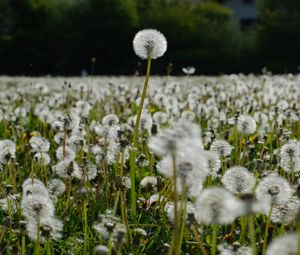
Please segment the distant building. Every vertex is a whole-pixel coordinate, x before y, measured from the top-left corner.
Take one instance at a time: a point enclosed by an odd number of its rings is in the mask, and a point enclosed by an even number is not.
[[[225,0],[224,3],[225,6],[233,10],[234,12],[234,18],[237,24],[243,29],[245,29],[255,25],[258,13],[256,4],[256,0]]]

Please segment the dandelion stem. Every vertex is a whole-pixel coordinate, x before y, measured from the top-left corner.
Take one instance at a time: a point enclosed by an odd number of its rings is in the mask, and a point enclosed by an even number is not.
[[[265,230],[264,237],[264,241],[262,251],[262,255],[266,254],[265,253],[266,248],[267,244],[268,232],[270,224],[270,219],[272,214],[273,208],[273,206],[271,205],[267,220]]]
[[[34,253],[35,255],[39,255],[40,253],[40,222],[38,218],[37,227],[37,239],[35,243]]]
[[[182,213],[181,227],[179,235],[179,244],[176,250],[176,253],[179,254],[181,253],[181,250],[183,238],[184,234],[186,218],[186,206],[187,200],[186,189],[186,185],[184,182],[183,186],[182,197],[182,202],[180,210]]]
[[[136,167],[135,163],[136,153],[136,149],[138,146],[138,134],[140,121],[144,102],[146,95],[150,73],[151,67],[151,59],[152,58],[148,57],[148,61],[146,75],[143,90],[142,95],[137,114],[134,131],[133,138],[133,145],[134,147],[132,153],[131,151],[130,166],[131,187],[131,215],[133,219],[135,218],[136,214],[136,196],[135,183]]]
[[[140,120],[142,112],[144,101],[145,99],[148,86],[148,82],[150,74],[151,66],[151,58],[149,57],[148,59],[147,70],[144,85],[141,99],[138,110],[137,115],[134,131],[133,144],[136,148],[138,144],[138,135]]]
[[[25,241],[26,243],[26,238],[24,233],[22,233],[21,242],[21,254],[24,255],[26,254],[26,244]]]
[[[217,247],[217,230],[218,226],[215,224],[213,224],[213,231],[212,235],[211,252],[212,255],[216,255]]]
[[[172,240],[172,245],[170,250],[170,254],[176,254],[177,252],[176,250],[176,246],[178,242],[178,237],[180,224],[179,220],[180,221],[178,209],[178,205],[177,186],[177,176],[176,163],[176,159],[174,154],[173,156],[173,179],[174,205],[174,226]]]
[[[254,217],[251,213],[248,217],[248,221],[250,236],[251,247],[252,249],[253,255],[254,255],[258,254],[256,253],[256,249],[255,234],[254,221],[253,217]]]
[[[195,238],[199,246],[201,251],[204,254],[202,255],[207,255],[207,253],[204,246],[200,236],[199,235],[197,230],[195,226],[195,225],[190,226],[192,227],[192,230]]]
[[[84,199],[84,203],[83,212],[84,216],[83,214],[84,220],[84,253],[82,254],[86,255],[87,253],[88,236],[88,232],[87,217],[87,202],[85,197]]]

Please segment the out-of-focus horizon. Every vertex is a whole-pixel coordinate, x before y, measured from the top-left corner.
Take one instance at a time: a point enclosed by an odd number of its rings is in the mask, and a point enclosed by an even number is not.
[[[197,74],[246,73],[258,73],[265,67],[275,73],[297,72],[300,65],[300,1],[290,0],[210,0],[76,0],[0,0],[0,74],[9,75],[88,75],[92,73],[96,75],[131,75],[143,72],[145,63],[141,63],[132,51],[132,40],[135,33],[139,30],[145,28],[155,28],[163,32],[168,41],[168,50],[164,58],[157,60],[153,70],[154,74],[180,74],[183,66],[195,66]]]

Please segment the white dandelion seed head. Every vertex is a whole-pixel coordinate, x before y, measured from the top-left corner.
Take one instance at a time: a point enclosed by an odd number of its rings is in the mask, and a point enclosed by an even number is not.
[[[66,189],[66,187],[63,181],[57,178],[49,180],[47,187],[51,197],[58,197],[64,193]]]
[[[105,126],[110,126],[115,125],[119,123],[119,119],[117,115],[113,114],[109,114],[105,116],[104,116],[102,120],[102,124]]]
[[[29,178],[27,178],[22,185],[23,195],[23,197],[26,196],[34,194],[39,194],[42,196],[49,196],[48,191],[43,182],[38,179],[34,178],[35,179]]]
[[[21,207],[23,211],[23,216],[24,214],[25,218],[30,219],[35,221],[43,219],[46,219],[53,216],[55,211],[55,208],[53,203],[48,194],[48,196],[47,196],[39,194],[33,194],[25,196],[24,196],[21,203]]]
[[[90,163],[86,166],[84,166],[84,170],[82,167],[79,167],[74,169],[74,173],[73,175],[74,177],[79,179],[83,179],[83,177],[85,177],[89,180],[92,180],[96,178],[97,174],[97,166],[94,164]]]
[[[50,142],[45,138],[37,136],[33,136],[29,141],[29,143],[32,149],[32,151],[37,152],[48,152],[50,148]]]
[[[297,233],[293,233],[291,234],[287,234],[279,238],[273,240],[268,247],[266,253],[266,255],[271,255],[280,254],[285,255],[283,254],[290,255],[297,255],[298,253],[298,235]]]
[[[300,142],[298,142],[294,140],[293,140],[283,145],[280,150],[280,164],[284,171],[289,172],[293,171],[294,172],[299,172],[300,170]]]
[[[241,246],[241,247],[233,245],[225,244],[221,244],[219,245],[218,246],[218,250],[219,248],[220,255],[252,255],[253,253],[252,248],[247,246]]]
[[[240,193],[244,194],[248,193],[252,193],[255,183],[255,176],[245,168],[240,166],[236,166],[228,169],[223,176],[221,182],[222,180],[223,185],[230,191],[235,194]]]
[[[63,224],[62,222],[54,217],[46,217],[48,218],[43,218],[39,220],[40,222],[40,243],[44,243],[50,238],[54,240],[58,240],[62,238]],[[37,230],[38,226],[37,222],[32,220],[28,220],[27,225],[27,232],[28,236],[32,241],[36,241],[37,239]]]
[[[35,154],[34,157],[35,160],[39,165],[46,166],[50,163],[51,160],[49,154],[48,154],[44,152],[39,152]]]
[[[56,156],[58,160],[63,161],[61,160],[68,162],[74,161],[75,159],[75,151],[71,148],[69,146],[65,146],[65,156],[64,153],[63,146],[60,146],[56,151]]]
[[[16,151],[16,147],[15,143],[11,140],[7,139],[8,140],[1,140],[0,143],[0,163],[5,164],[7,164],[11,159],[16,157],[15,155]]]
[[[218,173],[221,168],[221,164],[220,155],[215,151],[204,151],[204,155],[207,159],[208,169],[210,174],[213,178],[214,179],[218,177],[219,175]]]
[[[142,188],[146,188],[150,187],[151,188],[155,188],[157,185],[157,178],[154,176],[147,176],[145,177],[141,180],[140,184]]]
[[[52,167],[53,171],[60,177],[63,178],[67,178],[65,177],[71,176],[73,177],[75,172],[80,172],[78,164],[76,162],[72,161],[71,162],[63,160],[63,161],[58,162],[57,164]]]
[[[200,194],[195,203],[196,213],[196,218],[199,223],[210,224],[229,224],[233,222],[236,218],[244,213],[244,207],[242,202],[238,200],[235,196],[224,188],[216,187],[211,187],[203,190]]]
[[[240,115],[237,122],[237,128],[239,132],[246,135],[250,135],[254,133],[255,133],[256,129],[256,123],[254,118],[250,116],[244,115]]]
[[[298,198],[296,197],[292,197],[287,203],[274,205],[274,206],[272,211],[271,220],[273,223],[278,223],[289,224],[295,221],[295,220],[300,208],[300,203]]]
[[[269,203],[269,205],[283,204],[284,203],[288,202],[291,197],[292,197],[293,191],[290,185],[287,180],[274,173],[270,173],[265,177],[262,178],[258,184],[256,188],[256,196],[258,200],[265,201]]]
[[[145,29],[140,31],[135,35],[135,36],[133,40],[133,48],[136,55],[143,59],[149,59],[147,58],[156,59],[160,57],[163,56],[167,49],[167,41],[165,37],[162,33],[157,30],[153,29]]]
[[[225,157],[230,155],[233,148],[227,141],[223,140],[216,140],[218,139],[214,140],[210,147],[210,150],[218,152],[220,156]]]

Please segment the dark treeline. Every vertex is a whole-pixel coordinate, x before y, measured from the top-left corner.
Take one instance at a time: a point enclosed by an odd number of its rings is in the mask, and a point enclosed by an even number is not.
[[[139,29],[146,28],[155,28],[164,33],[168,40],[169,47],[166,55],[155,62],[153,73],[165,74],[172,63],[172,74],[179,74],[182,67],[188,65],[197,67],[197,74],[213,74],[237,72],[260,72],[263,66],[274,72],[297,72],[300,59],[300,0],[258,0],[259,16],[256,26],[247,30],[240,30],[233,21],[233,12],[215,1],[174,0],[22,0],[0,0],[0,74],[17,75],[79,75],[81,70],[85,69],[90,73],[92,63],[91,59],[96,57],[95,74],[132,74],[137,70],[143,69],[144,63],[139,63],[139,59],[134,54],[132,48],[132,38]]]

